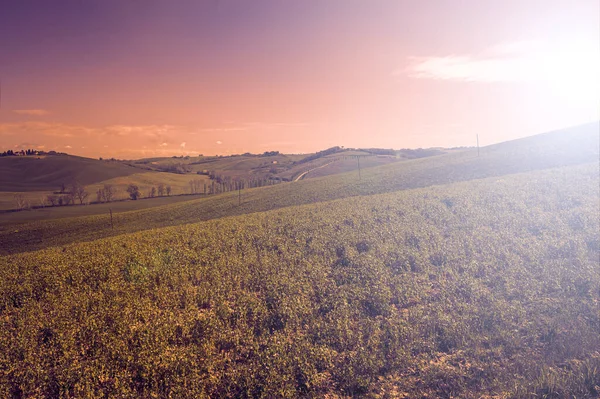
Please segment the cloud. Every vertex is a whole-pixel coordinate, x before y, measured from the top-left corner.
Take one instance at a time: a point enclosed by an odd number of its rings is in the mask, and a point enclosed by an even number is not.
[[[216,144],[221,145],[222,143],[222,141],[216,141]]]
[[[25,122],[0,124],[0,135],[20,135],[33,132],[46,136],[55,137],[69,137],[87,135],[95,130],[82,126],[70,125],[59,123],[27,121]]]
[[[65,148],[70,149],[72,149],[72,146],[68,145],[65,145]]]
[[[169,145],[168,144],[168,143],[164,142],[159,145],[164,147]]]
[[[307,123],[299,122],[243,122],[235,126],[221,127],[215,127],[203,128],[198,131],[203,132],[230,132],[245,131],[261,129],[265,130],[268,129],[274,129],[287,127],[288,128],[304,127],[309,125]],[[230,125],[235,124],[235,122],[228,121],[224,124]]]
[[[528,60],[515,57],[504,58],[482,57],[467,55],[449,55],[451,56],[409,57],[409,66],[405,71],[409,77],[420,79],[449,80],[471,82],[495,82],[526,81],[535,76],[536,65]]]
[[[181,148],[185,148],[186,146],[186,142],[182,142],[180,145]]]
[[[50,113],[49,111],[42,109],[26,109],[22,110],[13,110],[13,112],[18,114],[32,116],[39,116],[37,117],[49,115]]]
[[[498,44],[487,48],[477,54],[458,54],[408,57],[407,66],[393,72],[394,77],[407,76],[411,78],[420,79],[472,82],[543,82],[568,86],[574,84],[593,84],[597,81],[600,64],[597,48],[597,44],[573,42],[555,43],[550,44],[537,41],[521,41]]]

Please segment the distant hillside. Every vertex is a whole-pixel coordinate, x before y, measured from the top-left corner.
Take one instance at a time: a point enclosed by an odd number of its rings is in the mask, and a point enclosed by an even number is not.
[[[481,148],[480,157],[476,149],[454,152],[438,156],[400,162],[364,169],[360,180],[356,171],[284,184],[242,191],[242,204],[238,205],[238,193],[232,192],[163,207],[116,214],[114,230],[110,226],[105,215],[38,222],[16,226],[0,227],[0,254],[20,252],[78,241],[86,241],[109,236],[165,226],[185,224],[222,217],[264,211],[291,206],[327,201],[354,196],[369,195],[492,177],[498,177],[517,173],[582,164],[596,172],[599,158],[599,124],[595,123]]]
[[[45,155],[47,156],[0,157],[0,191],[8,191],[12,192],[23,191],[35,191],[56,190],[60,188],[61,184],[68,184],[74,181],[87,185],[118,177],[125,176],[141,172],[140,169],[117,162],[99,160],[68,155]]]

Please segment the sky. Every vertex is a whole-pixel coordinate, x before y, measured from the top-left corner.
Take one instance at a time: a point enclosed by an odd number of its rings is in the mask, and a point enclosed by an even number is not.
[[[59,151],[90,157],[114,157],[124,159],[178,155],[255,153],[276,150],[287,153],[306,153],[334,146],[401,148],[473,146],[478,136],[482,146],[600,119],[600,3],[596,0],[517,0],[492,1],[470,0],[304,0],[300,1],[152,0],[5,0],[0,3],[0,150],[28,148]]]

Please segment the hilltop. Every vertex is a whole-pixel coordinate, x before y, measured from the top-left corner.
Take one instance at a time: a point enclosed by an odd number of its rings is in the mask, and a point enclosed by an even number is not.
[[[64,154],[58,155],[43,155],[0,157],[0,191],[16,192],[58,190],[63,184],[67,185],[75,181],[85,185],[101,182],[113,178],[132,175],[143,171],[142,169],[123,164],[115,161],[105,161]]]

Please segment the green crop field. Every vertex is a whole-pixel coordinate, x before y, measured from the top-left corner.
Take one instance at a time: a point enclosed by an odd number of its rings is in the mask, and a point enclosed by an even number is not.
[[[600,393],[600,192],[598,124],[482,148],[481,154],[470,150],[385,165],[347,173],[258,188],[222,194],[145,209],[115,213],[113,229],[106,214],[0,225],[0,397],[237,398],[249,397],[490,398],[597,398]]]
[[[394,391],[399,397],[542,397],[596,397],[600,383],[600,313],[598,163],[348,199],[135,233],[0,258],[0,370],[2,397],[19,392],[25,396],[132,397],[310,397],[366,395],[384,397]]]

